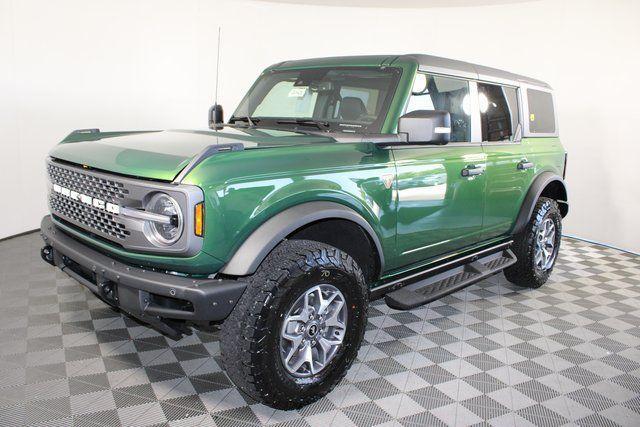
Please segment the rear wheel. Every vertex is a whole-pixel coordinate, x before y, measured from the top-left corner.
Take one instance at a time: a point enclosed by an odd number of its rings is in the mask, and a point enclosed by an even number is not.
[[[513,249],[518,261],[504,271],[506,278],[511,282],[517,285],[530,288],[537,288],[546,283],[552,271],[556,261],[561,241],[562,218],[556,201],[547,198],[541,197],[536,204],[531,219],[522,232],[515,236]]]
[[[331,246],[313,241],[293,240],[284,242],[273,251],[249,280],[248,287],[230,316],[224,323],[221,336],[221,352],[227,373],[234,383],[252,398],[278,409],[292,409],[306,405],[325,395],[343,378],[356,356],[364,335],[368,297],[368,290],[361,270],[349,255]]]

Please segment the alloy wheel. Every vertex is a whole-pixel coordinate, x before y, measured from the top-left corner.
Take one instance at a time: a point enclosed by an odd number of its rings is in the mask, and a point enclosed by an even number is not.
[[[541,271],[547,271],[552,267],[557,254],[556,247],[556,228],[552,218],[546,218],[538,229],[535,236],[534,261],[535,268]]]
[[[282,361],[285,368],[291,375],[298,377],[310,377],[322,371],[336,355],[343,342],[347,324],[347,309],[344,295],[335,287],[328,284],[322,284],[310,288],[297,299],[292,305],[285,316],[280,335],[280,352]]]

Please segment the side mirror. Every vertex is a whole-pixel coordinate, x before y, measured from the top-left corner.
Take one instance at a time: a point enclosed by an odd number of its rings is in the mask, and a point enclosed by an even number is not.
[[[451,120],[449,111],[433,110],[415,110],[400,117],[398,125],[398,134],[406,134],[406,142],[413,143],[446,144],[450,141],[451,131]]]
[[[215,104],[209,109],[208,118],[209,129],[217,129],[224,125],[224,119],[223,110],[222,106],[218,104]]]

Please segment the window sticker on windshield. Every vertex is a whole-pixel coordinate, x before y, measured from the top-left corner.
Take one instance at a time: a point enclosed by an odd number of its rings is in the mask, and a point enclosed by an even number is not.
[[[305,96],[307,91],[307,87],[293,87],[289,92],[288,97],[297,97],[301,98]]]

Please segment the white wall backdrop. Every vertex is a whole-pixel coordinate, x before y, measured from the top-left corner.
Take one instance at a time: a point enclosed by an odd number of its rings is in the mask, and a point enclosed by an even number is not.
[[[640,252],[640,136],[640,86],[636,80],[640,70],[640,2],[632,0],[548,0],[508,3],[499,0],[482,6],[404,8],[398,9],[299,5],[246,0],[130,1],[123,0],[73,1],[0,0],[0,183],[1,189],[0,238],[39,227],[40,218],[46,213],[44,159],[48,150],[73,129],[92,127],[108,130],[206,127],[206,113],[214,92],[216,33],[219,24],[223,29],[219,98],[229,114],[262,68],[281,60],[318,56],[381,53],[429,53],[502,68],[548,81],[556,89],[562,140],[569,152],[568,182],[572,209],[565,223],[565,233]]]

